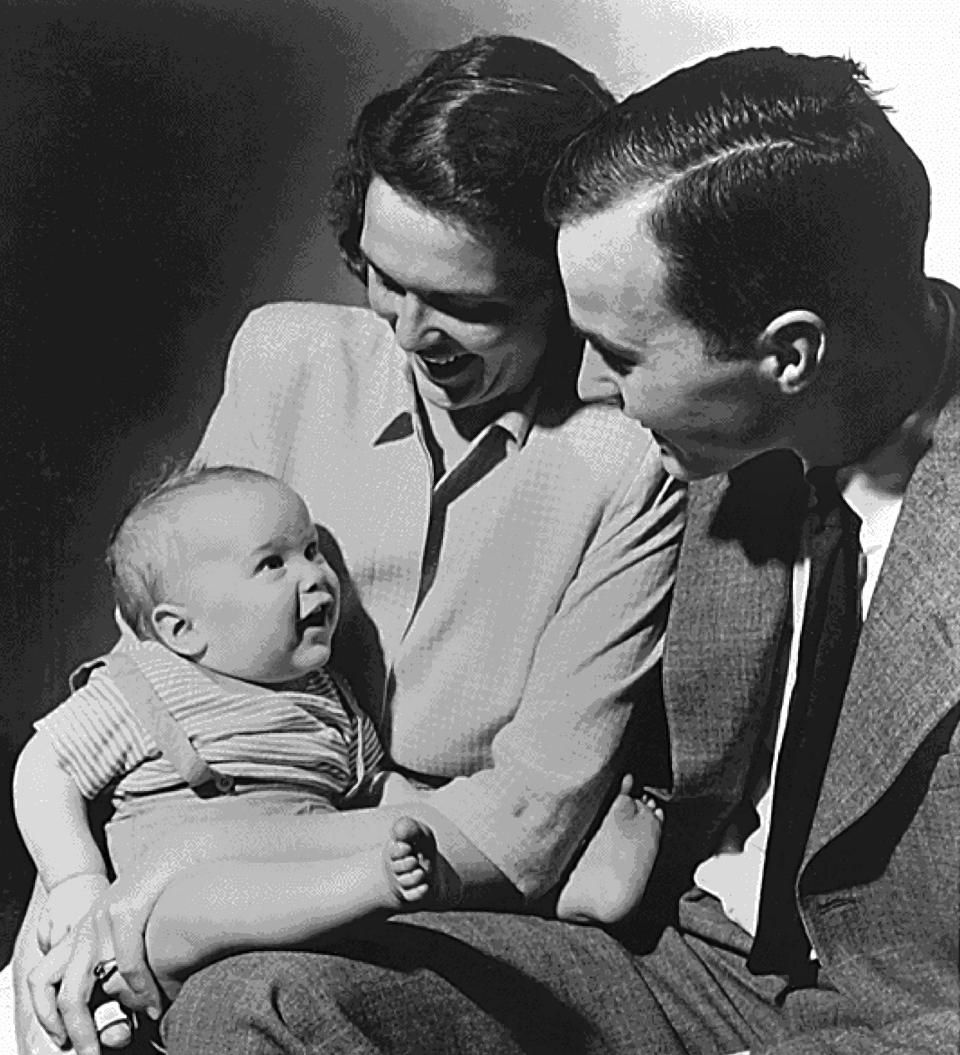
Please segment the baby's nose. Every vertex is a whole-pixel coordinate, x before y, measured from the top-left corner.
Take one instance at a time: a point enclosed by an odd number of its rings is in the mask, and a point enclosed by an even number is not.
[[[312,561],[304,561],[299,578],[299,587],[302,592],[314,592],[320,588],[324,581],[323,565]]]

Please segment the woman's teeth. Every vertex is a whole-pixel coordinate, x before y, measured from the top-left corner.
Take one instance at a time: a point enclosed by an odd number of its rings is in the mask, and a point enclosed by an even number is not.
[[[465,364],[469,357],[469,353],[459,353],[451,356],[435,357],[429,357],[421,354],[420,358],[429,373],[434,376],[446,376],[454,374]]]

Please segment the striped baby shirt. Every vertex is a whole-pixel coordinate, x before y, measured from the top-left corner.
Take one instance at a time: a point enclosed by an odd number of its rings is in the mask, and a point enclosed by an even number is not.
[[[293,788],[325,797],[336,807],[362,791],[382,766],[383,751],[371,722],[325,670],[308,674],[296,691],[276,691],[251,685],[249,691],[230,691],[215,683],[202,669],[155,642],[139,642],[125,650],[205,761],[238,781]],[[37,722],[35,728],[52,742],[59,762],[89,800],[109,789],[116,804],[183,787],[184,782],[104,668],[85,666],[75,677],[77,684],[90,675],[63,703]]]

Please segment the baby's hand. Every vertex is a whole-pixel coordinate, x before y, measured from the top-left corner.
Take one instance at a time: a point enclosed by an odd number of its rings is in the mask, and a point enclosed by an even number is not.
[[[75,924],[87,914],[96,900],[110,885],[106,876],[98,873],[82,873],[65,879],[51,888],[39,916],[37,928],[37,942],[44,954],[57,944],[71,931]]]

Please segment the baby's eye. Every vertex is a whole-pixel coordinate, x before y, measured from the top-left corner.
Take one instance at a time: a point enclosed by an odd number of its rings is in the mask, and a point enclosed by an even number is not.
[[[258,572],[272,570],[276,570],[282,568],[284,564],[283,558],[277,554],[273,554],[263,558],[257,565],[255,571]]]

